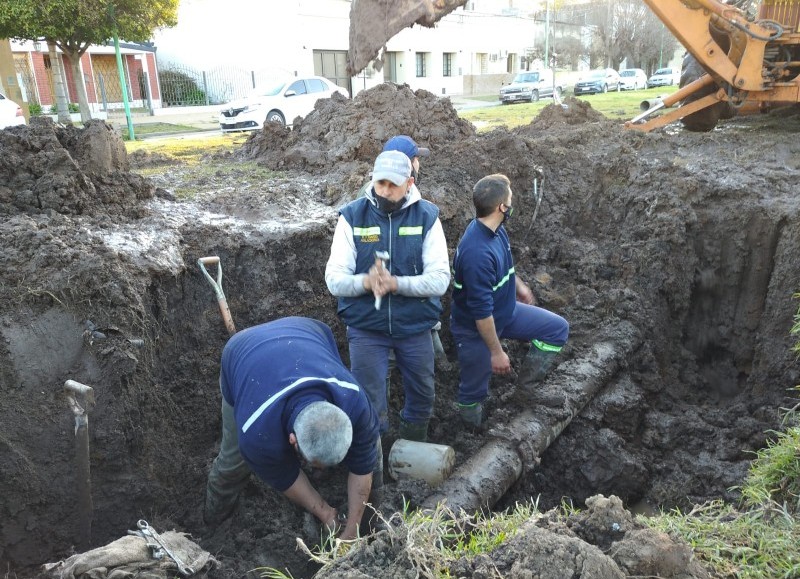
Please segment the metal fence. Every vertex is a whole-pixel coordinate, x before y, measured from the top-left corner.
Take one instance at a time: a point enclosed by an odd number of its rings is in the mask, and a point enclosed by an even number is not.
[[[15,58],[14,63],[16,76],[20,87],[22,91],[22,99],[32,104],[40,105],[39,101],[38,92],[36,86],[36,81],[27,61]]]
[[[256,71],[250,71],[235,67],[219,67],[208,70],[201,70],[182,65],[168,64],[159,67],[159,82],[163,107],[210,105],[222,104],[246,95],[256,87],[282,81],[293,73],[282,68],[267,68]]]

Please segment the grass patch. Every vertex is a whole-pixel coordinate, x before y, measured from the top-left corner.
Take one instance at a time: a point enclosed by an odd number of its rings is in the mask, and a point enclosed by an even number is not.
[[[138,140],[146,136],[175,134],[197,132],[203,130],[192,126],[158,122],[153,123],[148,123],[138,124],[134,123],[134,137]],[[126,123],[120,128],[120,134],[125,141],[129,140],[129,131]]]
[[[696,507],[687,513],[674,511],[650,518],[640,517],[641,522],[687,541],[701,561],[716,572],[716,576],[743,579],[784,578],[800,576],[800,529],[795,518],[778,505],[774,503],[743,511],[721,501],[714,501]]]
[[[154,141],[125,141],[128,154],[141,150],[154,154],[159,154],[190,165],[197,165],[205,161],[209,155],[233,150],[242,145],[249,135],[240,133],[221,134],[211,136],[207,135],[189,136],[184,136],[180,138],[167,138]]]
[[[500,127],[512,128],[529,124],[545,106],[552,104],[552,99],[546,98],[534,103],[528,103],[504,105],[461,111],[459,116],[473,123],[480,132],[488,131]],[[622,121],[631,119],[640,113],[640,104],[643,100],[673,93],[677,90],[678,86],[671,86],[635,91],[612,92],[603,94],[581,96],[576,98],[590,103],[593,108],[608,118]]]

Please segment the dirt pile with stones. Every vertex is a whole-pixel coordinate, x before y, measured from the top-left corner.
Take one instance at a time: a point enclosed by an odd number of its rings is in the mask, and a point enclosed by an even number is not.
[[[516,211],[508,225],[518,274],[532,286],[542,306],[562,314],[571,323],[571,337],[560,364],[532,399],[519,391],[512,376],[492,381],[487,432],[462,432],[454,403],[458,382],[455,347],[448,330],[446,297],[442,336],[449,361],[437,367],[437,396],[429,439],[453,447],[460,467],[524,407],[558,416],[597,340],[613,340],[625,324],[642,337],[601,391],[496,505],[501,508],[537,495],[546,509],[568,496],[578,505],[599,493],[633,503],[672,506],[734,496],[752,456],[778,424],[788,389],[800,381],[789,334],[799,280],[795,250],[800,242],[797,119],[743,119],[703,136],[671,130],[646,135],[625,131],[576,100],[548,107],[529,126],[480,134],[458,118],[448,99],[383,85],[347,101],[327,101],[289,133],[269,126],[252,137],[237,155],[204,159],[204,175],[192,181],[193,198],[176,200],[169,195],[192,171],[172,165],[146,180],[129,171],[120,140],[102,124],[80,129],[33,125],[0,131],[1,276],[0,328],[0,461],[5,466],[0,486],[0,561],[20,577],[36,576],[36,565],[68,555],[77,545],[74,420],[61,387],[67,378],[94,386],[97,402],[90,415],[93,512],[92,546],[110,543],[145,517],[155,528],[187,531],[222,562],[219,577],[237,577],[256,567],[288,568],[295,577],[310,577],[318,568],[293,548],[304,514],[254,479],[244,492],[235,516],[214,533],[201,525],[205,477],[219,440],[218,358],[227,337],[212,290],[196,264],[201,256],[220,255],[229,305],[238,329],[286,315],[315,316],[333,327],[345,360],[348,345],[323,277],[338,206],[366,180],[372,158],[390,134],[405,133],[432,150],[421,169],[421,194],[438,205],[451,252],[472,215],[470,190],[487,173],[506,173],[512,181]],[[385,508],[421,505],[434,491],[422,485],[388,484]],[[332,504],[344,503],[344,472],[316,473],[315,483]],[[389,449],[394,441],[403,391],[397,375],[392,377]],[[269,178],[247,179],[252,160],[281,171]],[[507,343],[513,366],[519,367],[525,347]],[[490,561],[464,561],[459,570],[490,568]],[[238,158],[250,163],[229,178]],[[537,167],[545,173],[534,191]],[[535,522],[527,534],[543,532]]]

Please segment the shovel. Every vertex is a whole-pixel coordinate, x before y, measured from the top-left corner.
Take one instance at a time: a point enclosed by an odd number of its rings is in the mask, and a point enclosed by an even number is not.
[[[236,330],[222,287],[222,268],[219,256],[211,256],[199,258],[197,263],[204,275],[208,280],[214,289],[225,326],[230,335],[236,334]],[[217,277],[216,282],[207,271],[206,266],[213,266],[217,265]]]

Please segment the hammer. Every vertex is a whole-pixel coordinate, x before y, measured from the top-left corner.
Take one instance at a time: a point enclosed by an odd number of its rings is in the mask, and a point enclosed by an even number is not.
[[[380,260],[380,267],[385,268],[386,264],[390,259],[389,253],[385,251],[376,251],[375,254],[376,259]],[[375,310],[380,310],[382,297],[375,295]]]

